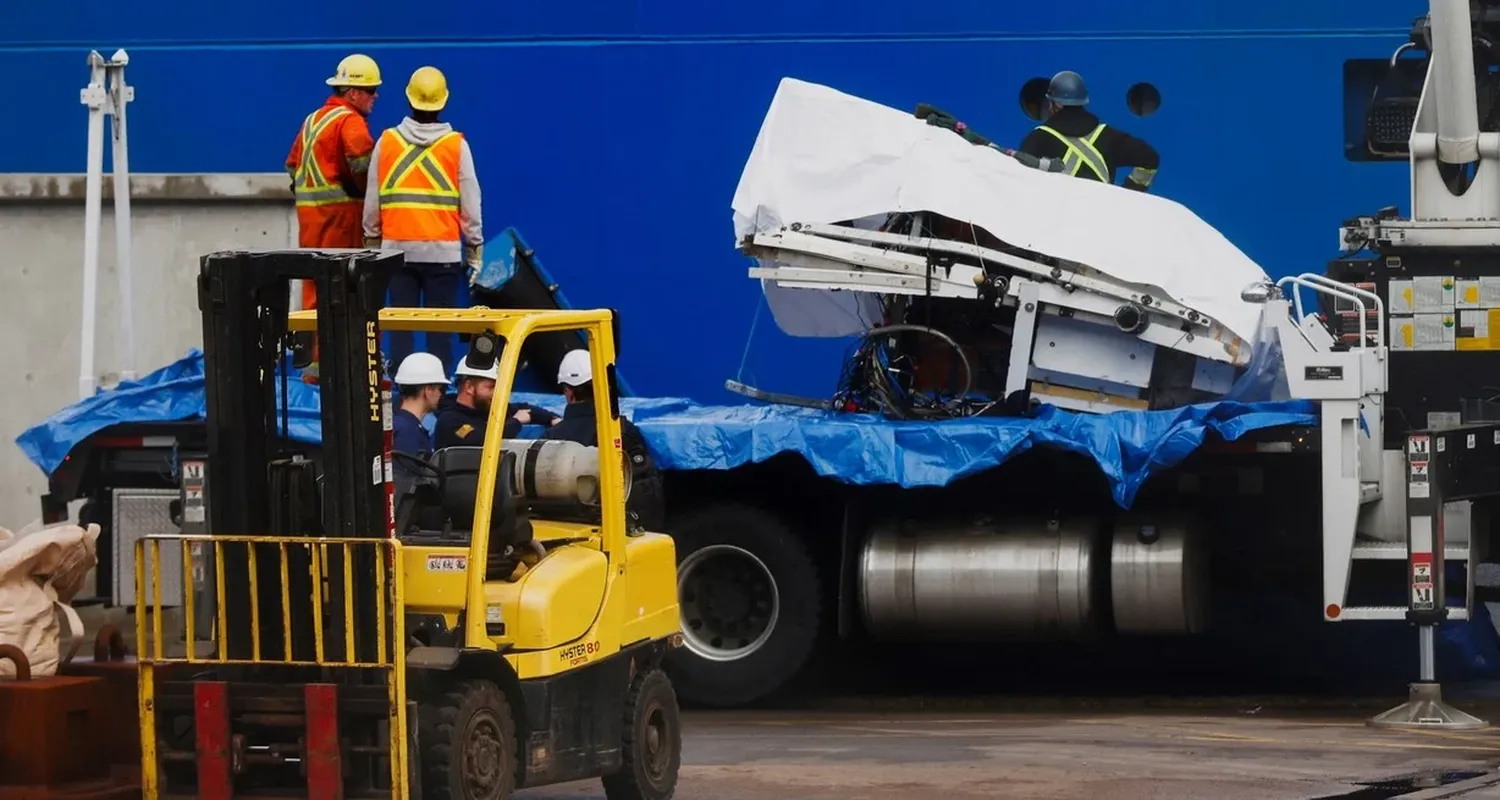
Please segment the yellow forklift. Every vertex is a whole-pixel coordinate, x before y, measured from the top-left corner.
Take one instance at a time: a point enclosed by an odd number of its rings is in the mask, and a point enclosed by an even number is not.
[[[665,800],[675,793],[682,734],[675,693],[660,665],[669,648],[681,646],[673,542],[666,535],[633,529],[625,510],[630,476],[622,451],[614,357],[618,321],[611,310],[556,311],[384,309],[385,284],[402,259],[392,252],[300,251],[215,253],[202,259],[198,289],[203,317],[208,445],[205,459],[183,462],[183,520],[200,522],[206,532],[147,537],[136,548],[136,600],[144,797],[232,798],[303,797],[324,800],[367,797],[504,799],[519,788],[601,777],[609,800]],[[469,360],[482,368],[498,361],[498,378],[483,447],[449,447],[427,455],[391,451],[391,392],[378,346],[383,329],[467,336]],[[600,392],[597,449],[565,441],[503,441],[504,413],[529,339],[585,334]],[[320,448],[296,445],[289,403],[277,400],[306,389],[288,377],[298,335],[315,334],[320,359]],[[294,313],[288,306],[291,279],[315,281],[320,310]],[[181,632],[167,634],[168,607],[181,604]]]

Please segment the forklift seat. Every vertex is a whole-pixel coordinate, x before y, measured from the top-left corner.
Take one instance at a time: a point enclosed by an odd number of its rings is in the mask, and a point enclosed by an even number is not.
[[[429,461],[443,476],[440,501],[442,514],[455,531],[470,532],[477,499],[482,448],[473,446],[452,446],[434,452]],[[503,452],[497,474],[495,496],[491,511],[490,532],[490,549],[492,562],[512,548],[530,541],[532,532],[529,522],[517,513],[514,482],[515,453]]]

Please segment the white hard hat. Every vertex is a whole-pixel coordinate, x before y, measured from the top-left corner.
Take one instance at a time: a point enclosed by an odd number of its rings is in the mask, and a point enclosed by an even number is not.
[[[455,372],[455,378],[463,376],[475,377],[485,379],[498,380],[498,359],[486,370],[480,370],[470,365],[466,356],[465,358],[459,365]]]
[[[592,381],[592,366],[589,351],[581,349],[575,349],[566,353],[560,363],[558,375],[558,383],[575,387]]]
[[[451,382],[446,378],[444,366],[439,358],[429,353],[416,352],[407,356],[400,364],[393,381],[396,385],[407,386],[432,385],[436,384],[447,385]]]

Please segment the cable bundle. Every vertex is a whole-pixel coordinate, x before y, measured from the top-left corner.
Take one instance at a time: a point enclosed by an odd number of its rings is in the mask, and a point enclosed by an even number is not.
[[[968,416],[973,412],[965,401],[973,386],[973,373],[965,353],[955,340],[938,330],[922,325],[898,324],[875,328],[865,333],[846,362],[832,404],[834,409],[881,414],[900,419],[938,419]],[[962,366],[964,378],[963,390],[947,399],[941,394],[927,394],[915,391],[915,361],[892,346],[897,333],[916,333],[937,337],[953,350]]]

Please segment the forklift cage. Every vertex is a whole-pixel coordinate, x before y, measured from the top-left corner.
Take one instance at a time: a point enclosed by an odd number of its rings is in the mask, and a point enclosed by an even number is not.
[[[590,342],[589,352],[596,383],[607,388],[608,413],[596,414],[596,430],[603,463],[623,463],[620,434],[619,390],[614,359],[617,355],[619,317],[613,310],[503,310],[478,307],[467,309],[427,309],[383,308],[377,313],[381,331],[418,331],[475,336],[491,332],[506,343],[497,360],[499,375],[488,422],[490,431],[501,430],[525,341],[533,335],[555,332],[586,331]],[[489,531],[494,513],[493,489],[500,478],[501,436],[487,436],[484,440],[477,501],[471,529]],[[623,557],[626,545],[625,519],[606,515],[601,524],[601,551],[614,562]],[[498,646],[486,627],[486,616],[472,612],[464,617],[464,642],[466,647],[492,649]],[[624,472],[602,470],[600,485],[601,505],[606,508],[625,506]],[[465,609],[487,608],[484,569],[469,569],[466,576]],[[292,312],[288,316],[289,331],[317,330],[317,310]],[[471,536],[468,564],[487,564],[489,556],[489,536]]]
[[[405,670],[404,578],[398,539],[233,535],[151,535],[136,542],[136,620],[139,661],[139,694],[142,741],[142,787],[144,798],[160,797],[160,763],[174,754],[158,751],[157,714],[157,670],[180,665],[317,667],[327,682],[306,684],[304,695],[307,709],[305,759],[310,797],[332,797],[342,784],[339,730],[325,721],[336,717],[340,688],[331,669],[379,673],[386,690],[390,781],[395,796],[402,796],[411,779]],[[193,681],[193,706],[201,756],[197,764],[200,786],[229,785],[235,764],[246,757],[229,740],[228,682]],[[230,629],[226,588],[236,583],[248,588],[251,599],[260,597],[260,585],[269,567],[271,583],[279,584],[279,601],[272,610],[250,603],[251,651],[248,658],[230,658],[225,633]],[[184,632],[182,653],[170,646],[163,631],[162,546],[179,548],[184,566]],[[356,565],[375,565],[375,642],[361,641],[360,609],[354,603]],[[208,652],[198,652],[193,629],[195,588],[213,568],[214,620]],[[280,618],[278,643],[263,642],[262,614]],[[293,597],[293,579],[309,581],[311,598]],[[225,549],[243,548],[244,558],[226,560]],[[311,652],[297,640],[311,630]],[[342,610],[337,619],[328,619],[324,608]],[[331,602],[334,592],[342,594],[343,603]],[[244,568],[231,574],[229,564]]]

